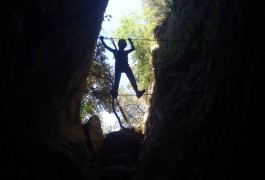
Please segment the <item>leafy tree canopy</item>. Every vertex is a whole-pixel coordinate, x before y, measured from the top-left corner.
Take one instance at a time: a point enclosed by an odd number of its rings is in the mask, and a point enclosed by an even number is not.
[[[136,50],[132,55],[132,62],[131,66],[140,89],[150,90],[151,83],[153,80],[153,73],[151,53],[151,49],[155,46],[156,42],[154,41],[153,30],[157,24],[161,22],[165,16],[166,13],[170,11],[171,0],[142,0],[144,5],[143,10],[133,11],[123,16],[120,20],[120,25],[113,34],[112,36],[126,39],[132,37]],[[113,79],[112,75],[114,74],[113,69],[110,65],[106,63],[106,59],[105,50],[102,44],[98,42],[95,53],[93,65],[92,65],[89,76],[87,80],[87,88],[84,90],[88,93],[84,97],[81,106],[81,117],[84,121],[89,114],[94,114],[99,115],[104,110],[108,112],[112,112],[110,90],[113,84]],[[116,105],[116,109],[123,122],[127,124],[127,127],[138,126],[142,127],[142,120],[146,109],[148,105],[148,96],[144,96],[140,99],[138,99],[134,96],[119,96]],[[125,89],[119,88],[119,94],[129,94]],[[109,21],[112,19],[111,15],[105,15],[105,19]]]
[[[142,0],[144,5],[152,9],[153,10],[154,18],[155,18],[157,22],[162,21],[166,14],[169,12],[172,5],[172,0]]]
[[[148,89],[152,76],[151,50],[151,47],[155,45],[155,41],[143,40],[140,39],[147,39],[153,40],[153,30],[156,24],[156,23],[153,19],[153,11],[149,8],[145,8],[141,11],[134,11],[127,14],[123,16],[120,20],[120,26],[116,30],[112,36],[126,39],[129,37],[133,39],[138,39],[140,40],[133,40],[134,46],[135,44],[136,50],[132,55],[133,63],[134,63],[132,67],[134,71],[135,76],[139,85],[140,89],[143,88]]]
[[[81,109],[80,116],[81,114],[81,119],[85,120],[87,115],[91,114],[95,114],[100,115],[100,113],[104,110],[108,112],[111,112],[111,100],[110,90],[112,86],[113,82],[112,70],[111,66],[107,63],[106,62],[107,58],[105,54],[104,55],[105,49],[101,43],[102,42],[98,42],[95,52],[94,59],[87,81],[87,86],[85,90],[84,89],[85,94],[81,103]]]

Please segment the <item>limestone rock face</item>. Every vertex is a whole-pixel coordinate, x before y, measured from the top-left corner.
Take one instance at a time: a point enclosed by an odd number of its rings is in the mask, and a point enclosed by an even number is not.
[[[80,90],[84,87],[93,55],[96,41],[100,30],[104,12],[107,4],[107,0],[99,0],[95,1],[87,0],[28,0],[24,1],[10,0],[0,2],[1,23],[0,34],[1,83],[0,87],[1,125],[5,129],[1,131],[1,149],[4,157],[2,170],[7,173],[7,179],[81,179],[92,176],[89,172],[89,154],[85,145],[85,139],[80,121],[79,111],[82,94]]]
[[[101,155],[103,143],[104,138],[103,131],[101,127],[101,122],[98,116],[94,115],[90,117],[87,123],[83,125],[84,132],[86,137],[86,144],[88,148],[94,157],[97,158]]]
[[[191,179],[208,180],[245,179],[264,179],[264,145],[265,140],[264,127],[264,90],[265,28],[264,24],[265,16],[261,3],[252,3],[248,1],[226,0],[202,1],[192,0],[188,1],[182,0],[173,0],[173,6],[165,22],[154,30],[158,39],[177,40],[160,42],[159,47],[153,54],[155,67],[156,82],[154,95],[152,99],[149,117],[147,123],[147,135],[140,158],[137,180],[155,180],[170,179],[187,180]]]
[[[141,137],[133,133],[128,130],[123,129],[123,130],[108,133],[105,137],[104,140],[102,156],[102,165],[101,178],[104,180],[113,179],[124,180],[129,179],[133,177],[135,173],[135,163],[137,162],[139,153],[141,150],[142,140],[141,142]]]

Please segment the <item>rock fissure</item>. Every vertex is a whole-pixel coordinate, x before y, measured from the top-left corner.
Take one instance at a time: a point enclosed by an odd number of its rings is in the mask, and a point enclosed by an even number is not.
[[[264,179],[264,150],[263,143],[265,139],[264,130],[263,96],[265,45],[265,15],[261,2],[253,2],[234,0],[194,1],[174,0],[166,19],[153,30],[157,39],[185,39],[186,42],[160,41],[158,48],[153,51],[154,74],[156,81],[152,95],[149,115],[146,125],[146,136],[144,140],[127,129],[103,135],[99,119],[94,116],[82,127],[80,119],[80,104],[85,86],[106,6],[107,0],[94,1],[78,0],[63,1],[59,0],[28,0],[24,2],[10,0],[1,2],[0,54],[1,64],[1,108],[2,136],[1,147],[3,158],[3,177],[10,179],[124,179],[140,180],[186,179]]]

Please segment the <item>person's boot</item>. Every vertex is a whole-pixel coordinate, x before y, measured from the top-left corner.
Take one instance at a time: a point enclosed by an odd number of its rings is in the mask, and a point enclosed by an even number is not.
[[[137,98],[140,98],[145,92],[145,90],[140,90],[142,91],[137,91],[136,94]]]
[[[110,91],[113,99],[117,99],[118,93],[117,91],[112,90]]]

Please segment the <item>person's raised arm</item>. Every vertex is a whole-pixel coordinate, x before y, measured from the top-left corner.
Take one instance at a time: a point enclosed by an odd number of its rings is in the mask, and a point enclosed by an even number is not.
[[[128,38],[129,43],[130,41],[131,49],[126,52],[130,53],[133,52],[135,50],[135,46],[134,46],[131,38]]]
[[[102,36],[100,36],[100,39],[104,47],[108,50],[112,52],[116,51],[105,44],[107,43],[104,42],[104,37]]]

